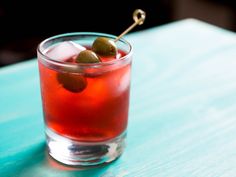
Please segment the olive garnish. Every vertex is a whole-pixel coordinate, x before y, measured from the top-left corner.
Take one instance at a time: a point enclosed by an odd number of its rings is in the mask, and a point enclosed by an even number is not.
[[[112,57],[116,56],[117,52],[117,48],[115,42],[113,40],[103,37],[99,37],[93,42],[92,49],[97,55],[98,55],[102,57]]]
[[[81,75],[68,73],[57,73],[57,78],[58,82],[62,85],[63,88],[71,92],[76,93],[82,92],[86,87],[87,85],[87,81],[85,77]]]
[[[100,60],[98,56],[93,51],[89,50],[85,50],[81,52],[80,52],[77,57],[76,60],[76,62],[81,63],[95,63],[100,62]]]

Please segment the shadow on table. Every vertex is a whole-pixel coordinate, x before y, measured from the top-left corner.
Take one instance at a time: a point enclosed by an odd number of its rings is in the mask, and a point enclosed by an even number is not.
[[[30,152],[26,153],[24,158],[15,163],[17,164],[9,170],[16,175],[20,177],[34,176],[35,177],[50,176],[65,177],[72,176],[76,176],[97,177],[101,176],[102,177],[113,177],[113,175],[109,170],[110,164],[109,164],[102,166],[94,167],[85,169],[79,168],[75,168],[67,166],[65,166],[57,162],[50,157],[49,156],[46,150],[46,144],[44,143],[40,143],[42,144],[39,144],[35,147],[30,149]]]

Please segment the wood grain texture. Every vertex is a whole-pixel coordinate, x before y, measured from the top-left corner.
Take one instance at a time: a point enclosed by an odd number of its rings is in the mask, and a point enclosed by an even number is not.
[[[99,176],[104,177],[156,177],[231,177],[236,176],[236,34],[224,30],[192,19],[189,19],[128,35],[127,39],[132,43],[134,50],[134,55],[132,75],[131,101],[127,143],[127,147],[123,155],[116,161],[108,165],[91,169],[73,169],[56,163],[48,157],[45,151],[45,143],[39,86],[39,80],[37,64],[36,60],[29,61],[3,68],[0,71],[0,176],[39,177],[43,176],[56,177],[78,176],[95,177]]]

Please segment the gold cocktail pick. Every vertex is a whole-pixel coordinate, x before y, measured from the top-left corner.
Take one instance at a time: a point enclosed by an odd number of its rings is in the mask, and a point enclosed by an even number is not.
[[[133,13],[133,17],[134,23],[129,27],[114,40],[114,42],[116,42],[123,36],[133,29],[134,27],[138,25],[142,25],[143,24],[146,17],[146,13],[142,10],[140,9],[136,9]]]
[[[109,38],[102,37],[98,37],[94,42],[92,46],[92,48],[93,52],[94,52],[100,56],[105,57],[112,57],[116,56],[118,50],[116,44],[115,44],[120,38],[126,34],[136,26],[138,25],[142,25],[144,22],[146,15],[146,14],[143,10],[139,9],[136,9],[133,13],[133,15],[134,23],[129,27],[122,33],[117,37],[116,37],[114,41],[109,39]]]

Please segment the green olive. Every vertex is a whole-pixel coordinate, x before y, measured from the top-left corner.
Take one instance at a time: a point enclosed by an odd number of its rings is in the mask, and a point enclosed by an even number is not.
[[[93,42],[92,49],[93,51],[100,56],[105,57],[112,57],[116,56],[117,52],[117,48],[115,43],[114,41],[104,37],[99,37]]]
[[[89,50],[83,50],[85,51],[81,51],[77,57],[76,60],[76,62],[81,63],[95,63],[100,62],[100,60],[98,56],[93,51]]]
[[[87,85],[87,81],[85,77],[81,75],[68,73],[58,73],[57,75],[57,79],[58,81],[63,87],[64,88],[69,91],[74,93],[78,93],[83,91],[86,87]]]

